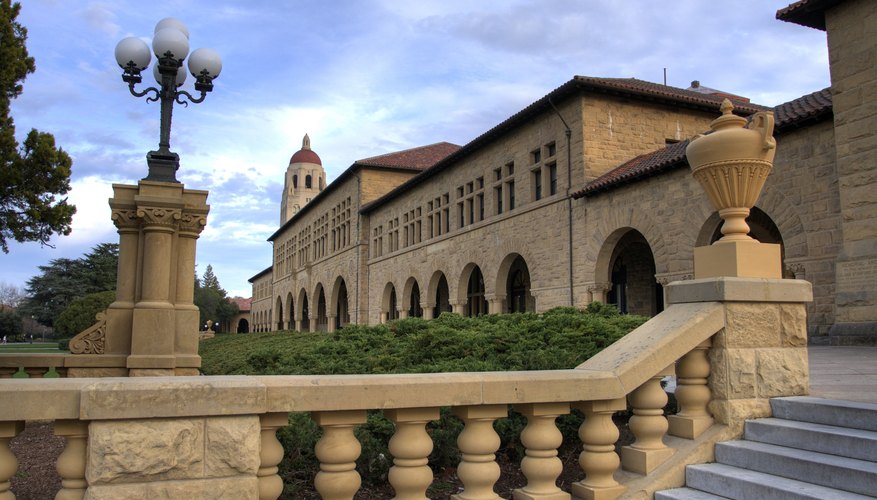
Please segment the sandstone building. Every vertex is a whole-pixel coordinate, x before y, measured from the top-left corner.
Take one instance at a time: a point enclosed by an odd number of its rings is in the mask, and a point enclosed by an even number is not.
[[[441,143],[357,161],[323,189],[323,169],[306,136],[302,150],[293,155],[286,178],[279,229],[269,238],[274,250],[273,264],[253,277],[252,329],[258,332],[285,329],[332,331],[350,322],[371,324],[409,316],[433,317],[447,310],[466,315],[520,311],[541,311],[558,306],[581,307],[594,300],[615,303],[625,312],[652,315],[663,309],[663,285],[692,277],[693,249],[718,239],[720,219],[690,173],[684,154],[688,139],[707,130],[725,96],[733,99],[736,113],[746,116],[768,108],[697,85],[683,89],[637,80],[577,76],[462,147]],[[874,341],[877,337],[877,122],[877,66],[874,62],[877,16],[867,0],[834,1],[802,0],[778,12],[778,18],[828,32],[832,86],[775,107],[777,147],[775,168],[748,220],[754,238],[782,245],[784,274],[813,282],[814,302],[809,306],[808,323],[811,342]],[[297,194],[302,175],[316,176],[307,195]]]

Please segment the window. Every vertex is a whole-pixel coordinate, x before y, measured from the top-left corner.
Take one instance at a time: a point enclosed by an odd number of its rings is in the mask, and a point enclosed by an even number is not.
[[[293,187],[294,189],[298,187],[298,177],[297,175],[293,175]]]
[[[542,198],[542,168],[537,168],[532,171],[534,191],[533,194],[533,198],[536,202]]]
[[[502,187],[494,187],[494,194],[496,202],[496,214],[498,215],[503,213],[503,204]]]
[[[483,177],[479,177],[475,180],[465,184],[465,191],[463,185],[458,189],[458,193],[462,192],[464,193],[457,203],[458,211],[458,221],[461,228],[484,219],[483,198]]]
[[[312,179],[311,175],[307,175],[305,179],[305,188],[312,188]]]
[[[508,191],[509,206],[508,209],[512,211],[515,207],[515,181],[510,181],[506,183],[506,187]]]
[[[531,151],[531,164],[537,164],[541,162],[541,151],[538,149]]]
[[[515,206],[515,195],[514,191],[515,187],[514,177],[515,167],[514,162],[509,162],[501,169],[494,170],[506,174],[499,177],[494,185],[494,204],[497,215],[502,214],[504,210],[513,210]]]
[[[548,166],[549,174],[549,195],[557,194],[557,167],[556,163],[553,163]]]
[[[546,153],[548,158],[554,157],[556,153],[556,146],[554,142],[547,144],[546,147]]]

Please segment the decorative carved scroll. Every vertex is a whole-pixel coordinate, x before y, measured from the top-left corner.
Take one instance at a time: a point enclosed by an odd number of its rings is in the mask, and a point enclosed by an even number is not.
[[[89,328],[78,334],[70,341],[69,347],[71,354],[104,354],[106,335],[106,310],[95,315],[97,322]]]

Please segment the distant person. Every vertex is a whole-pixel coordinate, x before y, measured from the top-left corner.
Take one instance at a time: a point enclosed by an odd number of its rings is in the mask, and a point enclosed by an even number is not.
[[[29,337],[29,343],[32,344],[33,344],[33,337],[32,333]]]
[[[2,339],[2,344],[7,344],[7,336],[4,335]]]

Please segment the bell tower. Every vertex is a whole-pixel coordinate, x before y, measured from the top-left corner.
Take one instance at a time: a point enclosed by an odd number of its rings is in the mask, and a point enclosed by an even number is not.
[[[280,224],[281,226],[296,214],[304,205],[310,201],[325,188],[326,182],[325,173],[320,158],[311,148],[309,136],[306,134],[303,138],[301,149],[292,155],[285,175],[284,188],[281,200]]]

